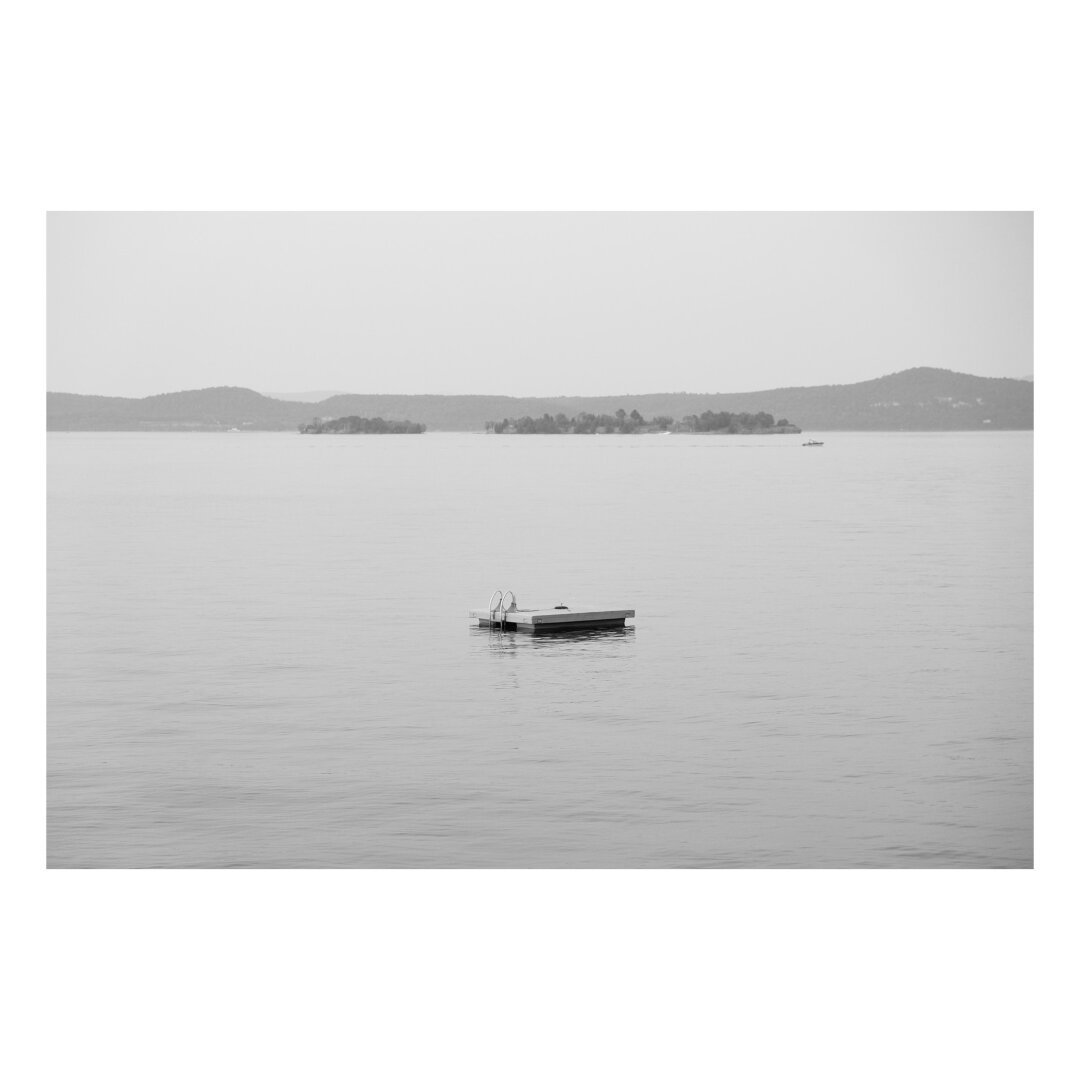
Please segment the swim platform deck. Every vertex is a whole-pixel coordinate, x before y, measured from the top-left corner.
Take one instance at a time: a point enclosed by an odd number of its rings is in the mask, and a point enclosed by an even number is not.
[[[489,627],[528,632],[546,632],[564,630],[601,629],[625,626],[625,619],[635,617],[634,609],[575,610],[563,608],[547,608],[498,611],[487,609],[472,609],[468,617],[477,619],[481,627]]]

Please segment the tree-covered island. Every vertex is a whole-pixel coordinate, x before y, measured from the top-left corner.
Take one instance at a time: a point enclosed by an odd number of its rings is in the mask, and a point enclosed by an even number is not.
[[[426,425],[409,421],[386,420],[380,417],[372,418],[353,416],[347,416],[333,419],[314,419],[308,424],[300,425],[299,430],[301,434],[422,434],[426,429]]]
[[[635,409],[629,413],[619,408],[614,415],[579,412],[572,418],[560,413],[553,417],[546,412],[539,419],[530,416],[486,422],[486,431],[496,434],[626,434],[672,432],[705,432],[739,434],[799,434],[802,430],[785,419],[776,420],[770,413],[761,412],[755,414],[706,411],[699,415],[688,416],[677,422],[670,417],[660,415],[648,421]]]

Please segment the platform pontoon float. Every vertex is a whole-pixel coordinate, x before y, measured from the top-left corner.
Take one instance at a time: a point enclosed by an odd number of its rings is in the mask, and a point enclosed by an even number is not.
[[[469,612],[470,617],[478,620],[480,626],[503,630],[514,630],[532,633],[543,632],[625,627],[625,619],[635,617],[634,609],[572,609],[561,602],[552,607],[532,609],[518,607],[515,594],[510,590],[497,590],[492,596],[486,609],[474,609]]]

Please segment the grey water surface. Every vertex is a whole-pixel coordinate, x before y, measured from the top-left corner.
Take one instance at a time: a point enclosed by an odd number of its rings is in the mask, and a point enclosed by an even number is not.
[[[1032,433],[823,433],[821,448],[802,447],[805,436],[496,436],[431,433],[421,436],[302,436],[292,433],[51,433],[48,437],[48,866],[53,867],[1031,867],[1032,858]],[[513,588],[522,606],[627,606],[639,612],[626,631],[541,638],[471,628],[465,615],[498,588]]]

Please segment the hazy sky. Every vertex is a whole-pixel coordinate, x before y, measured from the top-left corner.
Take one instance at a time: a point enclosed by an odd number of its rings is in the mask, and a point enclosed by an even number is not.
[[[62,213],[48,215],[48,389],[129,397],[225,384],[275,391],[573,395],[680,391],[719,392],[858,381],[921,364],[988,376],[1022,376],[1033,372],[1032,217],[1030,213],[462,213]]]

